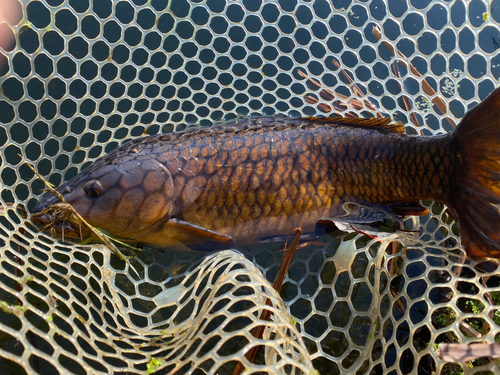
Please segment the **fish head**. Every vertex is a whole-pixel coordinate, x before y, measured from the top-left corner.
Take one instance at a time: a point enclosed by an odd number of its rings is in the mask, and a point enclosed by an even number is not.
[[[57,189],[64,199],[66,206],[70,205],[88,224],[103,230],[114,236],[133,240],[136,234],[144,232],[159,221],[168,219],[173,203],[173,185],[170,173],[161,163],[149,158],[144,158],[114,164],[104,163],[97,163]],[[75,215],[65,212],[65,206],[54,193],[46,193],[33,210],[32,221],[41,225],[42,230],[50,230],[52,234],[58,234],[63,237],[84,239],[90,236],[90,232]]]

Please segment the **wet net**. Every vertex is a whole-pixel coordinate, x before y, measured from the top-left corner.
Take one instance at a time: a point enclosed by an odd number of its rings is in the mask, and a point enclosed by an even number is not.
[[[102,246],[71,245],[54,239],[31,226],[23,210],[31,210],[45,185],[26,165],[30,162],[49,181],[57,186],[83,170],[89,163],[130,139],[147,134],[176,131],[197,125],[207,126],[241,116],[283,114],[298,116],[340,113],[346,116],[389,115],[405,124],[408,134],[438,134],[451,131],[465,112],[493,91],[500,75],[500,1],[362,0],[271,1],[251,0],[2,0],[1,8],[11,4],[13,9],[0,24],[0,35],[11,35],[12,41],[0,45],[0,370],[1,374],[98,374],[233,374],[239,363],[246,374],[500,374],[497,362],[489,356],[457,363],[436,351],[440,343],[493,343],[500,340],[500,274],[495,263],[476,263],[463,259],[456,227],[442,206],[426,201],[431,213],[423,219],[407,219],[405,235],[380,241],[358,234],[322,238],[297,252],[279,294],[270,287],[283,259],[279,244],[252,246],[206,255],[146,249],[127,264]],[[245,356],[253,346],[259,348],[252,362]],[[262,339],[253,337],[255,327],[265,327]],[[269,321],[261,319],[264,310],[273,312]]]

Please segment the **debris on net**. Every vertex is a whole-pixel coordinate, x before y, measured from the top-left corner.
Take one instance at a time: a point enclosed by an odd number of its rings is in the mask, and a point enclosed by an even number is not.
[[[496,358],[500,358],[500,343],[488,344],[481,344],[478,343],[474,344],[439,344],[436,353],[441,360],[454,363],[471,361],[483,357]]]

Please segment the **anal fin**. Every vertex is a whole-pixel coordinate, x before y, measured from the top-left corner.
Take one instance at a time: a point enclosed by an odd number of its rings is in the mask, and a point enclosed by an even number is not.
[[[386,206],[370,205],[355,203],[345,203],[343,206],[344,214],[320,219],[316,228],[317,232],[321,225],[325,230],[330,232],[336,230],[346,232],[377,233],[382,226],[387,226],[387,223],[394,223],[397,219],[395,213]]]
[[[356,232],[375,237],[383,237],[391,233],[400,231],[405,232],[400,228],[403,218],[409,216],[422,216],[428,214],[428,209],[424,207],[418,202],[403,202],[401,203],[396,203],[385,206],[354,203],[345,203],[343,206],[344,214],[326,218],[319,220],[318,224],[331,229],[337,229],[344,232]]]

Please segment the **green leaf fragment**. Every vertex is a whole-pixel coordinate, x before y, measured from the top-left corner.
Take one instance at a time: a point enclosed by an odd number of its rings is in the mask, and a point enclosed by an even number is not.
[[[26,310],[27,309],[23,306],[19,306],[11,305],[4,301],[0,301],[0,309],[4,312],[9,314],[13,314],[19,316],[23,315]]]
[[[18,278],[17,283],[20,285],[25,285],[26,283],[34,281],[36,279],[35,276],[31,275],[30,276],[26,276],[24,277]]]
[[[149,374],[154,373],[161,364],[161,361],[155,358],[152,358],[150,362],[147,365],[147,373]]]
[[[90,236],[84,239],[80,242],[79,241],[79,245],[85,245],[89,244],[92,240],[93,239],[93,235],[90,235]]]

